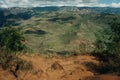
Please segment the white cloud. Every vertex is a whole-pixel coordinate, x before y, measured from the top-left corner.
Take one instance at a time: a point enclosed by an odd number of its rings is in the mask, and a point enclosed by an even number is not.
[[[98,3],[98,0],[0,0],[0,6],[3,7],[39,7],[43,6],[41,7],[46,6],[82,6],[83,8],[83,6],[98,7],[120,7],[120,3],[105,4],[102,4]]]
[[[98,1],[96,0],[0,0],[1,6],[2,7],[34,7],[39,6],[37,7],[44,6],[75,6],[80,4],[84,4],[95,3]]]
[[[120,3],[113,3],[109,4],[99,4],[95,6],[102,7],[116,7],[114,8],[120,7]]]
[[[118,8],[119,7],[120,9],[120,3],[117,3],[105,4],[96,3],[92,4],[88,3],[90,4],[80,4],[76,6],[81,7],[85,6],[90,7],[113,7]]]
[[[111,6],[114,7],[120,7],[120,2],[118,3],[112,3]]]

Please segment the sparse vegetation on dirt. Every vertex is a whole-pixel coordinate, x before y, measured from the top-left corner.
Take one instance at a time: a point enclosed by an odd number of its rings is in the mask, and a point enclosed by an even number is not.
[[[12,54],[7,53],[3,52],[0,52],[0,66],[2,66],[2,69],[5,70],[6,70],[10,73],[15,77],[17,78],[19,76],[18,73],[19,71],[24,70],[22,71],[26,70],[25,71],[33,69],[32,68],[32,64],[31,63],[24,60]]]

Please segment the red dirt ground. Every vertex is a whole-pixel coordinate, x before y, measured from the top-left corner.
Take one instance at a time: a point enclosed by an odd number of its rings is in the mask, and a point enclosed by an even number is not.
[[[0,68],[0,80],[120,80],[120,77],[111,75],[110,74],[102,75],[95,75],[95,73],[92,73],[94,72],[88,70],[87,66],[84,65],[84,63],[89,62],[96,64],[96,65],[99,64],[99,60],[98,62],[95,57],[91,56],[81,56],[65,57],[59,57],[47,58],[35,55],[36,56],[27,56],[23,55],[25,56],[21,56],[19,57],[31,63],[32,63],[33,67],[34,68],[28,71],[18,71],[18,76],[16,79],[13,74],[6,70],[2,70],[4,69]]]

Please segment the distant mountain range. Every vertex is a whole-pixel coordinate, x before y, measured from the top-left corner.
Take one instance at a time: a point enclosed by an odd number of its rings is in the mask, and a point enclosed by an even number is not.
[[[14,22],[14,20],[17,20],[15,19],[19,20],[23,19],[24,20],[28,19],[34,15],[35,15],[40,12],[50,12],[54,11],[59,12],[75,12],[79,14],[92,14],[90,13],[95,14],[120,14],[120,8],[103,7],[70,7],[66,6],[60,7],[52,6],[50,7],[40,7],[24,8],[15,7],[11,8],[0,8],[0,26],[4,26],[7,22],[7,24]]]
[[[105,7],[79,7],[65,6],[60,7],[54,6],[50,6],[52,7],[38,7],[24,8],[17,7],[9,8],[2,8],[1,7],[0,12],[1,10],[10,12],[14,14],[18,13],[22,13],[30,11],[33,12],[37,12],[50,11],[48,12],[53,11],[77,11],[86,10],[90,10],[91,12],[98,13],[103,13],[116,14],[120,14],[120,8]]]

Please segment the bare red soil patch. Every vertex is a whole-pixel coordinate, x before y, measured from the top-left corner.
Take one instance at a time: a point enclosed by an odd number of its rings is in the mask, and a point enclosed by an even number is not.
[[[98,75],[96,76],[94,72],[88,70],[87,66],[84,65],[84,63],[90,63],[88,62],[92,63],[97,64],[95,65],[99,64],[99,60],[98,62],[95,57],[91,56],[81,56],[65,57],[58,57],[48,58],[37,56],[38,55],[32,56],[27,56],[23,55],[25,56],[20,56],[20,58],[21,58],[31,63],[32,63],[33,67],[34,68],[28,71],[27,70],[25,71],[18,71],[17,75],[19,76],[17,78],[8,71],[6,69],[6,71],[1,68],[0,69],[0,80],[120,80],[120,77],[111,75]]]

